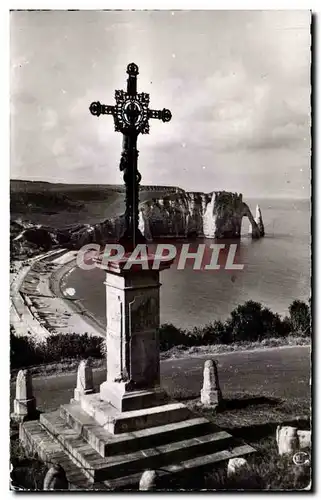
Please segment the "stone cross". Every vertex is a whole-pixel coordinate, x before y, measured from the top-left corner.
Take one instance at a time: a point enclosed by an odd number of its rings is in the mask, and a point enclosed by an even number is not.
[[[201,401],[203,405],[210,406],[217,406],[221,403],[222,399],[222,394],[220,389],[217,368],[216,363],[212,360],[207,360],[204,365],[203,380],[203,387],[201,391]]]
[[[110,114],[114,117],[115,129],[123,134],[123,149],[119,169],[124,172],[126,193],[125,231],[119,241],[125,248],[126,252],[123,258],[105,265],[102,259],[96,259],[96,265],[106,271],[106,345],[107,377],[100,387],[100,399],[122,412],[162,405],[168,396],[160,389],[160,369],[158,329],[160,322],[159,291],[160,286],[159,275],[162,270],[170,267],[173,261],[161,262],[154,268],[155,258],[147,249],[145,239],[139,230],[138,196],[141,177],[137,169],[137,139],[139,134],[147,134],[149,130],[149,119],[153,118],[167,122],[172,118],[169,109],[155,110],[149,108],[149,94],[137,92],[138,65],[132,63],[127,66],[127,91],[119,90],[115,92],[116,106],[104,105],[97,101],[91,104],[90,111],[93,115]],[[139,244],[145,253],[142,259],[144,266],[127,267],[129,260],[129,252],[140,250]],[[83,395],[82,399],[90,396]]]
[[[116,105],[112,106],[102,104],[98,101],[92,102],[89,108],[93,115],[98,117],[102,114],[108,114],[114,116],[115,131],[120,131],[123,135],[123,147],[120,164],[120,170],[124,172],[123,177],[125,183],[126,191],[125,231],[120,241],[129,252],[135,247],[137,243],[143,243],[145,240],[139,229],[139,214],[138,210],[139,202],[139,185],[141,178],[137,168],[137,160],[138,156],[137,143],[137,138],[139,134],[149,134],[149,118],[157,119],[167,122],[171,120],[171,113],[168,109],[158,110],[149,109],[149,94],[144,92],[137,94],[137,76],[139,73],[139,67],[134,63],[130,63],[127,67],[127,91],[119,90],[115,90],[115,95]]]
[[[18,421],[23,421],[33,417],[36,413],[36,401],[33,395],[32,380],[31,373],[27,369],[23,370],[19,370],[16,381],[16,396],[14,400],[14,411],[12,415],[12,418]]]

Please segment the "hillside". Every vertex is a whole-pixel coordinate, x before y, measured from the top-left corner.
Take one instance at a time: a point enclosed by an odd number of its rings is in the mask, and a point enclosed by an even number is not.
[[[34,224],[44,224],[56,229],[61,229],[76,224],[96,224],[112,217],[120,216],[125,210],[124,185],[69,184],[55,183],[36,181],[10,180],[10,205],[11,221],[17,221],[30,222]],[[150,199],[166,196],[168,190],[175,190],[180,188],[156,186],[141,186],[140,195],[141,203]]]
[[[10,180],[10,204],[11,220],[29,221],[35,224],[44,224],[49,225],[54,228],[61,228],[73,224],[86,223],[91,224],[96,223],[117,214],[117,212],[122,212],[123,207],[124,189],[122,186],[73,184],[54,184],[45,182]]]
[[[10,217],[11,255],[15,257],[31,255],[37,252],[39,248],[46,250],[55,246],[66,246],[73,248],[93,240],[101,242],[113,237],[114,226],[113,219],[121,219],[125,209],[125,186],[119,185],[71,184],[53,183],[38,181],[10,180]],[[140,201],[143,203],[149,200],[162,198],[171,193],[184,190],[171,186],[140,186]]]

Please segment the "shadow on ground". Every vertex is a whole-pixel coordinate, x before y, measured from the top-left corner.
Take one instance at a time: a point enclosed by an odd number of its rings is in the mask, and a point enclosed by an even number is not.
[[[262,396],[247,394],[237,394],[236,397],[224,399],[219,408],[211,407],[205,407],[201,404],[199,395],[198,397],[175,393],[175,399],[186,404],[192,411],[207,418],[222,429],[232,433],[234,437],[239,438],[253,444],[263,438],[270,436],[275,436],[277,425],[284,425],[292,426],[306,430],[310,429],[310,413],[308,401],[300,402],[293,400],[285,400],[273,397]]]
[[[241,438],[253,443],[261,439],[276,433],[276,429],[278,425],[287,426],[293,426],[303,430],[308,430],[310,427],[310,423],[309,419],[297,419],[293,420],[284,421],[269,423],[253,425],[249,426],[232,427],[220,427],[224,430],[232,432],[233,436]]]
[[[249,397],[228,399],[224,400],[223,403],[222,410],[234,410],[246,408],[253,405],[264,405],[275,406],[279,405],[281,401],[276,398],[270,398],[263,396],[255,396]]]

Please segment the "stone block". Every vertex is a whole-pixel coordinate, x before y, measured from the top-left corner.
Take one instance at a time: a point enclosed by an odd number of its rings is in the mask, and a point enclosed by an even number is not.
[[[238,458],[233,458],[228,461],[227,470],[227,477],[231,477],[238,473],[242,470],[250,468],[249,467],[247,460],[241,457],[236,457]]]
[[[93,380],[93,376],[92,367],[90,359],[85,359],[87,360],[82,360],[79,364],[77,374],[77,385],[74,391],[74,400],[79,401],[81,395],[94,393]]]
[[[33,395],[32,380],[31,373],[27,370],[19,370],[16,381],[16,396],[14,400],[14,410],[11,416],[12,419],[18,422],[37,417],[36,401]]]
[[[211,406],[216,407],[220,405],[222,401],[222,394],[219,385],[218,375],[216,363],[212,360],[207,360],[204,365],[203,380],[203,386],[201,392],[201,403],[206,406]]]
[[[131,411],[121,412],[109,403],[105,401],[102,401],[99,394],[93,394],[91,395],[83,395],[80,399],[80,405],[82,409],[96,420],[98,424],[104,427],[104,429],[113,434],[118,434],[124,432],[128,432],[179,421],[190,418],[192,414],[188,408],[183,403],[173,403]]]
[[[142,476],[139,483],[139,490],[142,491],[154,491],[157,489],[158,483],[158,479],[159,479],[156,471],[152,470],[146,470],[142,475]]]
[[[299,446],[300,449],[305,448],[311,448],[311,431],[299,430],[298,429],[297,434],[298,434]]]
[[[299,449],[299,444],[298,431],[296,427],[288,426],[278,426],[276,432],[276,438],[278,449],[280,455],[293,453]]]
[[[100,387],[100,396],[102,400],[108,402],[118,410],[124,412],[162,405],[168,401],[168,395],[159,387],[150,389],[134,390],[128,390],[128,384],[122,382],[103,382]]]

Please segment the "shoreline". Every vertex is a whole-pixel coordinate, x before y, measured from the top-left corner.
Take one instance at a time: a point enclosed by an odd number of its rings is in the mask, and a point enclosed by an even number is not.
[[[74,258],[68,262],[60,267],[50,275],[49,280],[49,285],[52,292],[55,296],[60,298],[65,301],[66,306],[74,313],[79,314],[93,329],[97,328],[97,335],[105,337],[105,329],[103,325],[86,309],[82,305],[79,299],[67,299],[63,294],[61,290],[61,286],[63,281],[66,277],[76,266],[76,258]]]
[[[31,335],[36,342],[41,342],[51,335],[74,333],[105,337],[105,331],[101,325],[76,302],[63,296],[60,287],[60,283],[66,273],[75,266],[75,260],[76,252],[63,249],[59,249],[39,255],[25,261],[12,261],[14,270],[10,277],[10,325],[17,336],[26,336]]]

